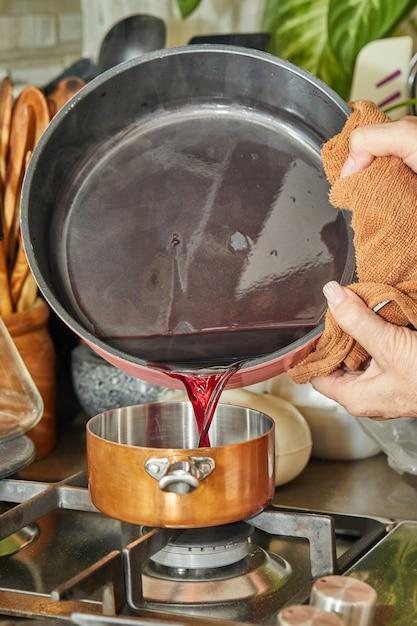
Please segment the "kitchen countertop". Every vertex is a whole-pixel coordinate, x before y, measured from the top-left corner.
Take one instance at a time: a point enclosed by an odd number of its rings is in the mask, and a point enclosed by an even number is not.
[[[417,520],[417,477],[399,474],[390,468],[383,453],[375,457],[357,461],[321,461],[312,459],[300,476],[290,483],[277,489],[274,500],[275,504],[323,511],[383,517],[395,520]]]
[[[318,511],[383,517],[398,520],[404,519],[417,520],[417,477],[406,475],[400,475],[388,466],[385,455],[381,454],[373,458],[357,461],[322,461],[311,459],[308,465],[301,475],[290,483],[277,489],[274,499],[275,504]],[[34,463],[20,472],[21,477],[30,480],[57,481],[85,468],[85,417],[79,416],[60,437],[56,449],[44,460]]]

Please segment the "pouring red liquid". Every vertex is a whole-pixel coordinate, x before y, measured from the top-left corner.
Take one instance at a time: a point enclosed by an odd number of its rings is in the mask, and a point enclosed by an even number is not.
[[[237,364],[218,374],[204,374],[188,375],[184,374],[170,373],[170,376],[179,380],[183,383],[190,401],[193,407],[199,435],[199,447],[210,447],[209,430],[221,395],[230,377],[236,372],[241,364]]]

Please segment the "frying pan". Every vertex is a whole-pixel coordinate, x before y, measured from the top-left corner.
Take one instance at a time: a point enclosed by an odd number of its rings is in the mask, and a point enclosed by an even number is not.
[[[242,367],[229,381],[229,388],[252,384],[282,372],[307,353],[319,335],[326,304],[320,290],[329,279],[349,283],[355,271],[349,218],[328,205],[328,188],[320,165],[320,144],[340,130],[347,118],[347,106],[327,86],[289,63],[259,51],[231,47],[205,45],[159,51],[115,67],[93,80],[57,114],[41,139],[31,161],[22,193],[22,232],[29,263],[40,288],[53,310],[99,355],[131,375],[171,387],[181,387],[180,381],[169,377],[166,372],[199,372],[244,360]]]

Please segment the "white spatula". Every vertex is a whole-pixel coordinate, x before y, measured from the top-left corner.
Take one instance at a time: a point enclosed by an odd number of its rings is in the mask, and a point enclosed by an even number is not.
[[[355,67],[351,91],[351,100],[358,100],[364,99],[374,101],[384,110],[407,99],[408,97],[407,82],[409,67],[413,52],[413,45],[412,38],[408,36],[402,36],[373,41],[365,46],[358,55]],[[401,107],[389,113],[391,119],[398,119],[407,113],[407,107]]]

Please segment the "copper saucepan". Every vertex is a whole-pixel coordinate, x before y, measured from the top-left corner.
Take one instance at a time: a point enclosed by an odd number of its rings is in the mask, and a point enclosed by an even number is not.
[[[230,523],[250,517],[260,512],[272,498],[274,491],[274,424],[272,419],[262,413],[242,407],[219,405],[209,433],[212,448],[198,448],[198,434],[192,407],[189,402],[172,402],[128,407],[107,411],[92,418],[87,425],[87,453],[90,494],[94,505],[105,514],[117,519],[146,526],[184,528],[205,527]]]

